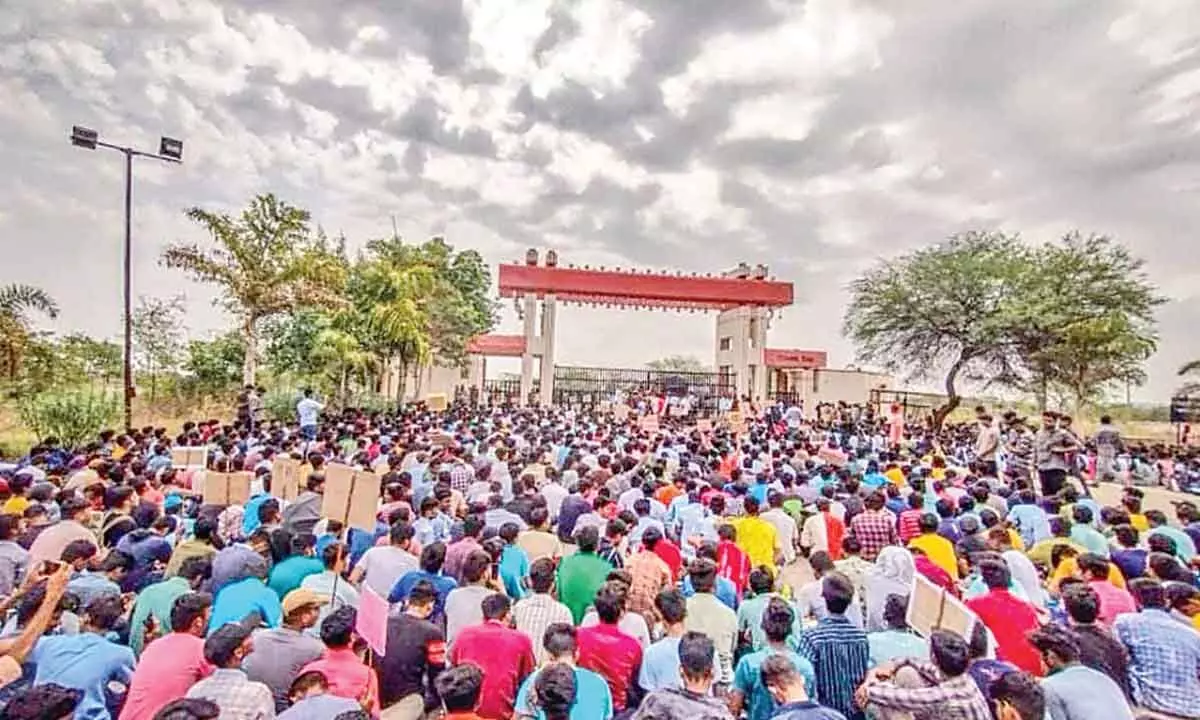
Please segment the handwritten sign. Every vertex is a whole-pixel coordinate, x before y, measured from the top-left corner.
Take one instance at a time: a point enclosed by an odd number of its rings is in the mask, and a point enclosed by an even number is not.
[[[386,656],[387,629],[389,610],[389,604],[369,587],[364,585],[360,598],[356,616],[356,622],[355,629],[358,634],[378,656]]]
[[[254,477],[253,473],[249,472],[223,473],[207,472],[204,478],[202,494],[205,504],[226,505],[243,505],[249,500],[251,483]]]
[[[300,461],[287,457],[277,457],[272,464],[272,486],[273,494],[289,502],[294,501],[299,494],[302,482]]]
[[[201,469],[206,467],[208,448],[205,446],[198,446],[194,447],[175,447],[171,449],[171,458],[173,467],[183,469]]]
[[[341,522],[344,526],[356,528],[368,532],[373,532],[375,528],[381,480],[379,476],[371,472],[356,470],[350,466],[339,464],[332,464],[327,467],[325,475],[325,486],[322,504],[322,517]]]

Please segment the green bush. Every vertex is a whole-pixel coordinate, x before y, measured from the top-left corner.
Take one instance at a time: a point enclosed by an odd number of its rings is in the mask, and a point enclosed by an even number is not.
[[[17,399],[22,424],[37,436],[39,441],[50,436],[56,437],[66,447],[77,447],[89,441],[118,418],[119,400],[114,394],[82,390],[62,390],[20,395]]]
[[[262,405],[264,414],[267,419],[293,423],[296,419],[296,406],[301,397],[301,392],[291,388],[276,388],[268,391],[262,399]]]

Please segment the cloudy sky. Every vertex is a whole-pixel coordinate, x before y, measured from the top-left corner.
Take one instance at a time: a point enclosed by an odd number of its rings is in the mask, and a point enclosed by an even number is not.
[[[496,262],[518,259],[526,247],[556,248],[566,263],[708,271],[761,261],[797,287],[797,304],[774,324],[771,346],[829,349],[834,365],[853,361],[853,349],[838,333],[847,282],[870,263],[969,228],[1002,227],[1042,241],[1073,227],[1116,235],[1142,255],[1171,301],[1161,312],[1162,343],[1142,398],[1169,394],[1181,361],[1200,356],[1200,255],[1191,235],[1200,224],[1200,52],[1200,14],[1193,0],[807,0],[39,0],[0,1],[0,226],[5,262],[0,280],[40,284],[63,308],[54,328],[114,336],[119,329],[122,166],[117,154],[76,150],[66,140],[72,123],[90,126],[112,141],[154,148],[161,133],[185,139],[187,160],[181,168],[139,164],[135,194],[135,293],[187,296],[190,334],[201,337],[227,322],[212,305],[213,292],[157,265],[168,242],[202,238],[182,215],[183,208],[237,209],[254,193],[271,191],[307,208],[330,233],[344,232],[354,245],[398,229],[409,239],[439,234]],[[711,357],[711,317],[576,309],[562,313],[560,361],[627,366],[675,352]],[[508,308],[501,329],[516,327]]]

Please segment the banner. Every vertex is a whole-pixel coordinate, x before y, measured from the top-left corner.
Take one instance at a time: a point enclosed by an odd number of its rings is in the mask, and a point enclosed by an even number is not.
[[[357,528],[366,532],[373,533],[375,529],[381,481],[380,477],[370,472],[356,470],[350,466],[339,464],[330,464],[325,471],[325,486],[322,504],[322,517],[339,521],[346,527]]]

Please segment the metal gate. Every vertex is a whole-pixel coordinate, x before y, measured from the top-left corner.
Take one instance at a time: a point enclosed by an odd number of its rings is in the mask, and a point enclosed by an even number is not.
[[[622,402],[648,396],[686,399],[690,408],[689,417],[717,415],[720,397],[733,397],[733,385],[731,376],[717,372],[555,366],[554,377],[553,402],[556,406],[582,410],[594,410],[604,402]]]

